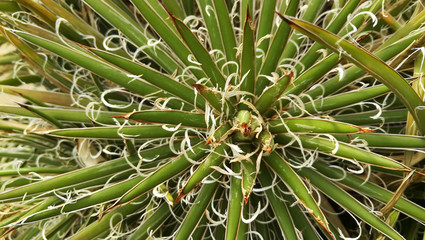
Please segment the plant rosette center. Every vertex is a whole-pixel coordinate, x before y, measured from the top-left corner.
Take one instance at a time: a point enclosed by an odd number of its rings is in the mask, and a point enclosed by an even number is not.
[[[255,146],[255,150],[261,148],[266,154],[271,152],[274,148],[274,143],[273,136],[267,129],[264,122],[257,117],[247,110],[240,110],[236,115],[233,122],[233,132],[232,140],[236,143],[251,143]]]

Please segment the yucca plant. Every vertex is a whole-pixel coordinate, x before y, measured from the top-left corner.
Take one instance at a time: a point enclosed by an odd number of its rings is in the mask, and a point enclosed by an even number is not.
[[[10,239],[140,239],[168,238],[177,239],[385,239],[421,239],[425,221],[424,184],[425,113],[423,68],[424,62],[425,11],[421,1],[311,0],[307,1],[279,0],[256,1],[252,0],[133,0],[129,1],[111,0],[18,0],[0,2],[2,44],[13,44],[17,51],[1,56],[2,70],[7,73],[0,82],[3,93],[19,96],[18,104],[1,105],[1,206],[0,225],[3,237]]]

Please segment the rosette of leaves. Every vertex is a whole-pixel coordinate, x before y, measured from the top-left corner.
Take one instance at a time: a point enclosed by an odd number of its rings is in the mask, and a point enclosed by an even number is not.
[[[3,94],[16,95],[18,104],[2,105],[1,133],[1,230],[4,237],[11,239],[142,239],[165,238],[188,239],[341,239],[349,237],[369,238],[415,239],[424,228],[425,210],[423,206],[425,129],[424,82],[422,77],[425,11],[420,1],[365,1],[221,0],[178,1],[60,0],[18,0],[0,2],[2,44],[13,44],[17,51],[2,56],[1,64],[6,74],[0,82]]]

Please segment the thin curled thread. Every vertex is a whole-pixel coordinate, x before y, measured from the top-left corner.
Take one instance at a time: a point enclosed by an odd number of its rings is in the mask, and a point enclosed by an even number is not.
[[[187,151],[182,150],[182,152],[187,161],[191,163],[193,165],[198,165],[202,163],[202,159],[200,162],[198,159],[198,161],[191,158],[189,156],[187,153]],[[185,145],[187,140],[185,139],[183,139],[182,144],[183,147]]]
[[[338,6],[335,5],[339,5],[339,2],[336,1],[335,3],[334,1],[335,7],[319,14],[315,19],[313,23],[314,25],[319,26],[324,29],[327,29],[334,21],[338,14],[342,9]],[[325,24],[328,23],[328,24],[326,27]]]
[[[73,142],[69,139],[60,139],[59,141],[58,139],[57,145],[50,149],[53,150],[55,152],[55,156],[59,159],[66,160],[70,160],[74,159],[74,155],[68,157],[65,155],[70,155],[68,154],[70,153],[62,150],[64,148],[60,145],[67,142],[71,144],[72,146]],[[76,150],[76,146],[74,146],[73,151]]]
[[[419,79],[417,80],[419,83],[420,88],[422,92],[421,96],[423,101],[425,101],[425,81],[423,81],[423,73],[425,58],[425,47],[419,47],[421,48],[417,48],[413,49],[417,52],[420,51],[421,53],[421,57],[419,69],[417,73],[415,73],[415,75],[419,75]]]
[[[137,150],[137,154],[140,160],[144,162],[151,162],[157,160],[160,156],[161,155],[157,155],[152,158],[148,159],[142,156],[141,154],[142,150],[146,148],[146,146],[147,146],[153,142],[158,141],[156,140],[150,140],[146,142],[140,146]],[[156,145],[153,145],[153,147],[156,147]]]
[[[83,167],[89,167],[95,165],[99,162],[104,161],[104,158],[101,156],[102,152],[102,145],[97,140],[84,138],[86,139],[79,140],[79,143],[77,149],[77,154],[76,159],[79,164]],[[97,149],[101,149],[94,154],[93,155],[92,151]],[[88,156],[86,156],[85,152],[88,152]]]
[[[346,161],[359,168],[357,170],[349,166],[346,167],[348,168],[346,168],[348,172],[355,174],[363,174],[364,172],[364,167],[357,161],[355,160],[357,159],[343,159]]]
[[[83,55],[87,56],[89,55],[84,52],[80,50],[82,49],[76,48],[75,44],[74,46],[69,43],[69,40],[68,40],[64,38],[63,37],[60,32],[60,27],[62,23],[69,23],[67,20],[61,17],[58,17],[55,22],[55,33],[62,43],[71,49],[77,52],[78,52]]]
[[[106,239],[110,239],[123,237],[123,236],[127,235],[127,233],[123,233],[118,230],[121,229],[121,225],[125,219],[122,213],[114,213],[109,221],[109,231],[110,231]],[[119,223],[114,224],[114,218],[118,218],[121,219],[117,222]]]
[[[339,78],[338,82],[339,81],[340,81],[344,78],[345,74],[345,69],[341,63],[340,64],[339,62],[338,67],[333,68],[332,70],[328,72],[328,74],[334,72],[336,72],[338,74]]]
[[[205,104],[205,121],[207,128],[207,134],[208,136],[212,136],[215,131],[217,127],[217,122],[213,112],[214,110],[209,104]]]
[[[129,122],[128,120],[124,120],[124,121],[120,126],[119,124],[119,128],[117,130],[117,134],[123,139],[129,139],[138,137],[140,135],[136,135],[124,134],[121,132],[124,128],[125,126],[129,126]]]
[[[213,166],[209,167],[211,168],[218,172],[223,174],[223,175],[235,177],[241,179],[242,179],[241,174],[241,172],[236,173],[229,167],[224,163],[222,165],[223,167],[217,166]],[[229,156],[228,158],[230,158]]]
[[[360,239],[361,235],[362,235],[362,231],[361,222],[357,220],[357,219],[350,211],[346,211],[355,221],[358,227],[356,228],[359,229],[359,234],[355,237],[353,238],[344,236],[343,232],[338,227],[338,232],[340,237],[345,240],[355,240]]]
[[[301,141],[297,135],[293,132],[291,130],[285,123],[284,120],[280,114],[277,114],[281,123],[285,128],[288,134],[293,137],[292,138],[291,141],[287,144],[283,146],[279,147],[280,148],[284,149],[286,147],[290,146],[296,141],[298,144],[302,154],[304,161],[305,159],[304,163],[298,166],[294,165],[290,163],[291,167],[296,168],[300,168],[310,166],[314,163],[311,161],[307,161],[310,159],[307,159],[304,152],[304,148]]]
[[[208,44],[210,44],[210,41],[208,33],[208,29],[206,27],[202,26],[199,27],[194,29],[191,31],[195,34],[196,32],[196,35],[200,42],[203,44],[204,48],[208,48]]]
[[[300,114],[296,116],[289,115],[286,111],[285,115],[286,114],[290,116],[288,117],[301,117],[305,115],[312,116],[314,116],[305,110],[305,105],[301,98],[296,95],[292,94],[288,94],[283,96],[279,99],[283,100],[285,99],[290,101],[290,104],[294,106],[294,108],[298,109],[300,110]]]
[[[228,159],[230,163],[235,162],[239,162],[243,160],[246,160],[252,163],[252,160],[249,158],[251,157],[257,153],[261,146],[257,146],[257,149],[252,152],[244,154],[245,152],[240,149],[236,144],[224,143],[229,146],[232,151],[232,157],[229,159]]]
[[[82,99],[86,99],[90,102],[96,102],[95,98],[97,97],[92,94],[93,93],[86,92],[82,89],[79,88],[78,83],[79,80],[87,77],[90,75],[88,71],[81,67],[76,67],[71,70],[73,71],[72,78],[72,84],[70,88],[70,96],[72,100],[73,104],[72,105],[80,108],[84,108],[87,107],[82,104],[80,104],[81,100]],[[77,96],[76,100],[74,95],[78,95]],[[67,71],[63,68],[62,69],[63,71]]]
[[[209,222],[208,226],[217,226],[223,224],[227,221],[227,217],[226,214],[222,214],[216,209],[214,205],[214,201],[211,201],[211,209],[216,216],[217,216],[219,220],[217,220],[213,219],[208,211],[205,212],[205,215]]]
[[[24,72],[28,71],[29,74],[33,75],[37,74],[24,60],[20,59],[20,60],[14,62],[13,67],[12,73],[13,71],[12,77],[14,78],[18,78],[20,79],[19,75]],[[23,69],[25,70],[22,70]],[[44,82],[44,79],[43,80]]]
[[[314,112],[317,113],[322,112],[318,110],[316,104],[317,104],[315,100],[308,94],[304,93],[298,95],[299,99],[304,103],[302,104],[306,104],[310,103],[312,107]],[[325,99],[326,98],[320,98],[320,106],[323,106]],[[305,101],[305,102],[301,99],[305,98],[309,100],[310,101]],[[306,106],[302,105],[303,108]],[[295,97],[295,95],[291,95],[294,97]]]
[[[19,177],[30,180],[41,181],[45,180],[51,177],[44,177],[39,174],[35,172],[30,172],[26,174],[31,176],[33,177],[27,177],[26,175],[22,175],[20,171],[20,167],[21,167],[23,163],[24,165],[24,161],[21,161],[17,160],[19,161],[14,161],[14,165],[16,165],[16,166],[12,168],[17,170],[16,171]]]
[[[129,157],[126,150],[125,152],[124,150],[123,155],[124,155],[123,157],[128,165],[130,166],[130,168],[135,170],[138,177],[139,176],[143,176],[140,170],[141,165],[143,161],[143,158],[139,158],[141,159],[137,162],[137,165],[132,164],[128,158]]]
[[[347,38],[352,42],[356,42],[355,35],[358,31],[358,29],[352,22],[355,18],[361,16],[361,15],[365,15],[369,16],[372,20],[372,24],[374,28],[377,25],[378,21],[377,17],[371,12],[367,11],[364,11],[359,13],[352,15],[354,14],[349,14],[347,17],[347,22],[348,24],[346,28],[348,32],[337,41],[337,44],[338,46],[340,42]],[[348,31],[348,27],[349,26],[353,29],[349,30]],[[340,54],[342,51],[342,49],[340,49]]]
[[[124,37],[119,29],[114,28],[110,28],[105,34],[106,37],[104,39],[102,44],[104,49],[108,51],[116,51],[122,49],[130,56],[133,56],[133,54],[131,54],[129,50],[126,46],[127,45],[130,43],[133,45],[135,45],[133,43],[129,42],[129,40],[125,37]],[[113,44],[114,39],[118,39],[119,43],[118,45],[117,43],[117,47],[111,47],[109,46],[112,41]],[[118,34],[114,34],[115,30],[117,33]]]
[[[257,209],[252,215],[253,216],[247,216],[250,218],[246,219],[244,217],[242,213],[241,218],[241,219],[245,224],[249,224],[253,222],[260,214],[267,210],[268,205],[269,207],[269,203],[267,200],[266,203],[262,209],[261,206],[261,202],[258,202]]]

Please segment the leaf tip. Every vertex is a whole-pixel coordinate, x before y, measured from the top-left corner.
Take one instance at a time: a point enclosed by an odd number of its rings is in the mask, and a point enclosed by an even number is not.
[[[200,92],[202,91],[206,91],[209,89],[203,85],[199,84],[190,84]]]
[[[129,118],[132,114],[133,113],[127,113],[125,114],[114,116],[107,117],[110,118],[117,118],[124,119],[128,120]]]
[[[176,198],[173,203],[173,205],[179,202],[181,198],[185,196],[185,195],[182,190],[181,188],[179,191],[179,192],[178,196]]]
[[[371,133],[375,132],[375,130],[366,128],[360,128],[359,131],[359,133]]]

